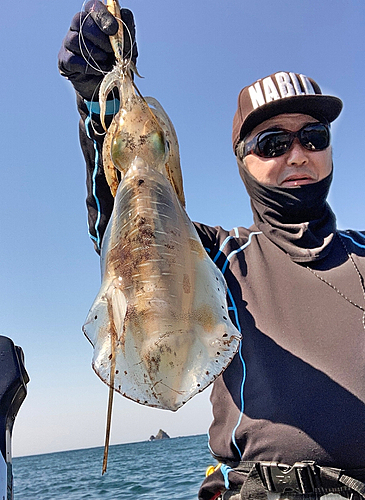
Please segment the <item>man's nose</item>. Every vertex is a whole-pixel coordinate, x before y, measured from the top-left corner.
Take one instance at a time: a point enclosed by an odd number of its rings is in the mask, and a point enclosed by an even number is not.
[[[298,139],[299,138],[295,138],[293,143],[288,153],[287,159],[287,163],[294,166],[296,165],[301,166],[299,165],[304,165],[308,163],[308,150],[305,149],[300,143]]]

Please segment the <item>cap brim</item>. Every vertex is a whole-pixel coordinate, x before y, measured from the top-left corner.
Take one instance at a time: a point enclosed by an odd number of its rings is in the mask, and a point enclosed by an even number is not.
[[[313,94],[311,95],[305,95],[293,96],[267,103],[252,111],[246,118],[241,128],[239,141],[241,140],[259,124],[268,119],[279,114],[292,113],[298,113],[310,115],[317,119],[324,117],[328,122],[334,121],[339,115],[342,109],[343,105],[342,101],[338,97],[319,94]]]

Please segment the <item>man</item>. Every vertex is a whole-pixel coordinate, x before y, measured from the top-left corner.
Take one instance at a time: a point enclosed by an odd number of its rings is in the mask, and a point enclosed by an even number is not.
[[[347,498],[365,497],[365,383],[365,236],[355,231],[338,232],[334,215],[326,201],[332,178],[332,156],[330,140],[330,124],[341,113],[342,103],[337,97],[322,95],[319,86],[311,79],[299,74],[280,71],[242,89],[233,123],[233,145],[242,179],[251,199],[254,223],[249,229],[239,227],[227,232],[221,228],[195,224],[201,239],[210,256],[225,276],[228,288],[227,300],[232,319],[243,336],[239,353],[214,385],[211,398],[214,418],[209,434],[211,452],[223,465],[204,481],[199,494],[200,500],[279,498],[315,498],[330,493]],[[90,232],[98,250],[112,207],[112,200],[104,179],[100,156],[102,138],[98,134],[100,127],[96,108],[90,117],[88,100],[92,97],[85,61],[78,57],[68,34],[60,53],[60,70],[76,87],[81,118],[81,141],[88,170],[88,203]],[[94,21],[82,33],[91,38],[99,59],[105,61],[110,50],[106,41],[113,21],[101,4],[91,2],[85,7]]]

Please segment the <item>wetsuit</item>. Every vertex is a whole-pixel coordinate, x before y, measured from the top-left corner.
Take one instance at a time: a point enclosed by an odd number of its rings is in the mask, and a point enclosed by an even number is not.
[[[337,232],[335,218],[326,201],[332,175],[318,183],[296,189],[274,189],[263,186],[241,169],[241,174],[251,198],[255,224],[249,229],[239,227],[230,231],[196,224],[203,245],[225,277],[228,287],[228,303],[231,319],[243,335],[239,352],[224,373],[214,384],[211,398],[214,417],[209,433],[211,451],[218,460],[233,467],[240,461],[275,461],[290,464],[305,460],[312,460],[321,465],[347,469],[365,468],[365,329],[364,320],[365,298],[365,235],[355,231]],[[101,149],[100,136],[93,134],[87,108],[81,102],[81,142],[87,165],[88,206],[90,233],[98,250],[112,207],[113,201],[103,175],[100,153]],[[226,467],[210,476],[201,487],[200,498],[209,500],[226,488],[237,489],[242,479],[240,475]]]

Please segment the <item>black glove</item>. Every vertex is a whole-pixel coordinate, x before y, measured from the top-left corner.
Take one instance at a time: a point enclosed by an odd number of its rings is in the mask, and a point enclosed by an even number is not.
[[[108,36],[116,34],[118,27],[117,21],[104,4],[98,0],[91,0],[85,6],[85,11],[75,15],[73,19],[69,30],[62,44],[58,57],[58,65],[61,75],[70,80],[76,90],[84,99],[89,100],[97,96],[98,88],[106,72],[111,70],[115,62],[114,54]],[[128,26],[129,34],[124,25],[124,56],[129,58],[132,54],[132,60],[135,64],[138,55],[137,46],[135,40],[135,28],[133,14],[129,9],[121,9],[122,21]]]

